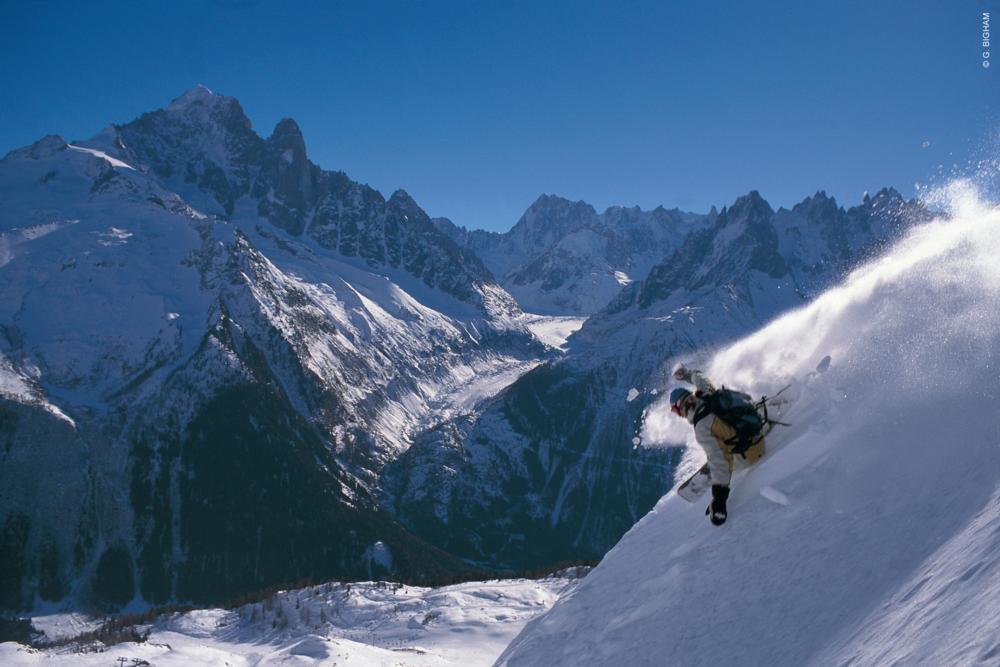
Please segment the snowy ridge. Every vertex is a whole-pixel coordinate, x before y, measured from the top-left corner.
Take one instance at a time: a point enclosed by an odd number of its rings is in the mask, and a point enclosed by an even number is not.
[[[627,534],[576,592],[527,627],[496,664],[655,664],[714,665],[732,662],[781,665],[878,664],[995,664],[1000,644],[994,620],[1000,585],[997,518],[1000,495],[1000,421],[992,407],[1000,392],[995,366],[1000,355],[1000,319],[992,306],[1000,296],[1000,277],[993,259],[1000,250],[1000,209],[982,204],[968,185],[958,183],[947,194],[950,216],[916,227],[883,256],[857,270],[811,303],[713,355],[706,369],[711,378],[757,393],[772,393],[797,377],[793,403],[783,417],[793,426],[773,432],[763,462],[735,478],[728,522],[719,529],[708,524],[701,511],[670,493]],[[670,419],[662,402],[652,409],[652,421]]]

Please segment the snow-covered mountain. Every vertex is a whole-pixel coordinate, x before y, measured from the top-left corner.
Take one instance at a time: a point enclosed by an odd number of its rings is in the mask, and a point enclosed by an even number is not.
[[[902,226],[927,216],[921,204],[905,202],[896,191],[885,190],[846,211],[821,192],[791,209],[775,211],[754,191],[722,210],[711,225],[692,231],[677,251],[652,269],[647,279],[626,288],[606,309],[587,320],[569,341],[567,354],[524,375],[478,413],[446,422],[419,436],[412,447],[385,471],[386,488],[394,494],[394,510],[413,531],[465,558],[523,565],[542,559],[601,556],[671,487],[673,470],[680,463],[680,449],[643,448],[640,434],[646,409],[666,385],[671,358],[733,340],[806,300],[897,235]]]
[[[650,269],[677,248],[690,231],[713,220],[716,212],[700,215],[659,207],[651,211],[643,211],[638,208],[612,207],[600,214],[584,201],[573,202],[553,195],[541,195],[527,210],[510,231],[501,234],[479,230],[470,231],[440,217],[434,222],[458,244],[476,254],[526,311],[552,315],[590,315],[600,310],[626,285],[644,278]]]
[[[898,243],[805,306],[711,355],[706,366],[709,376],[759,394],[772,394],[792,380],[791,403],[782,416],[791,426],[772,432],[764,460],[735,478],[728,523],[718,529],[707,522],[701,510],[670,493],[626,535],[576,591],[526,627],[497,665],[712,665],[738,663],[758,665],[996,665],[1000,654],[996,620],[1000,580],[1000,419],[994,405],[1000,392],[997,372],[1000,284],[995,258],[1000,249],[1000,209],[980,203],[964,184],[955,184],[948,194],[952,208],[947,218],[916,226]],[[665,403],[652,405],[648,423],[671,421]]]
[[[93,140],[81,143],[149,170],[158,181],[203,213],[231,218],[262,218],[293,236],[307,238],[345,257],[359,257],[366,266],[400,269],[434,287],[492,312],[517,311],[516,305],[502,291],[481,288],[494,282],[491,275],[474,256],[461,252],[441,234],[408,194],[399,189],[387,201],[374,189],[351,181],[344,173],[325,171],[308,161],[304,139],[294,119],[280,120],[269,139],[260,138],[253,130],[238,101],[197,86],[164,109],[145,114],[129,124],[108,129]]]
[[[418,579],[463,570],[465,564],[410,534],[376,503],[379,470],[408,447],[413,434],[454,413],[465,411],[553,353],[533,336],[517,305],[474,256],[460,251],[401,190],[386,200],[377,191],[310,163],[296,123],[284,119],[267,140],[253,132],[237,101],[198,87],[161,109],[77,143],[51,135],[0,160],[0,462],[0,608],[20,608],[73,595],[106,604],[170,599],[215,601],[271,584],[308,577],[371,577],[373,545],[381,544],[395,576]]]

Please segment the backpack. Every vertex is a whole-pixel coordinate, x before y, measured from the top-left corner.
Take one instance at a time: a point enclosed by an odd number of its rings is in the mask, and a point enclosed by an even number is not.
[[[745,457],[745,453],[760,437],[768,420],[760,415],[757,406],[749,395],[723,387],[715,391],[700,395],[701,404],[694,415],[694,425],[712,413],[723,420],[736,431],[736,435],[725,441],[735,454]]]

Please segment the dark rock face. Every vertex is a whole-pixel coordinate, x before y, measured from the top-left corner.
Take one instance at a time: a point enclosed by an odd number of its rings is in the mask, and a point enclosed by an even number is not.
[[[90,487],[82,473],[88,466],[86,445],[72,426],[38,406],[0,397],[0,507],[3,511],[0,515],[0,609],[15,610],[31,606],[35,593],[44,601],[56,602],[69,593],[72,576],[82,567],[85,556],[93,547],[97,518]]]
[[[140,164],[148,166],[157,177],[173,183],[184,183],[207,194],[211,199],[201,198],[195,205],[212,200],[216,205],[213,211],[231,215],[236,200],[249,184],[254,165],[264,160],[265,143],[252,131],[250,122],[237,100],[209,94],[185,100],[186,96],[178,99],[168,108],[144,114],[129,124],[116,128],[121,145],[125,146],[126,154]]]
[[[611,363],[581,371],[568,363],[545,365],[524,376],[478,418],[450,422],[424,434],[384,475],[386,489],[395,495],[394,511],[413,532],[465,558],[494,566],[524,569],[571,559],[598,559],[672,486],[672,469],[680,461],[680,450],[637,449],[631,443],[641,419],[643,403],[625,404],[626,389],[610,404],[622,380]]]
[[[367,571],[364,552],[374,541],[383,541],[399,559],[399,573],[415,580],[429,580],[464,569],[461,563],[407,533],[369,499],[365,489],[342,473],[320,434],[268,386],[255,383],[231,387],[213,397],[194,417],[182,439],[169,444],[180,451],[172,469],[156,471],[153,462],[164,443],[161,437],[157,449],[136,447],[131,501],[137,508],[149,503],[154,510],[136,524],[143,598],[159,603],[172,599],[225,600],[260,588],[262,583],[334,578],[363,579]],[[185,556],[178,563],[169,563],[175,541]],[[179,517],[180,534],[172,535],[171,516]],[[175,483],[179,507],[173,507],[170,488]],[[352,498],[343,494],[342,488],[353,488]]]

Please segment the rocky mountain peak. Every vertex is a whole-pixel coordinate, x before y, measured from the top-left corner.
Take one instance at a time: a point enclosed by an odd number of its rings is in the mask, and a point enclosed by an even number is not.
[[[292,151],[289,155],[293,162],[299,162],[306,159],[306,147],[303,135],[296,121],[291,118],[283,118],[275,127],[269,140],[279,151]]]
[[[409,193],[403,189],[398,189],[393,192],[388,201],[389,205],[405,214],[410,215],[418,214],[422,215],[426,215]]]
[[[768,219],[773,216],[774,212],[770,205],[760,194],[757,190],[753,190],[748,193],[737,198],[731,206],[724,210],[730,220],[739,219],[744,219],[750,221],[758,221]]]
[[[589,204],[581,200],[575,202],[556,195],[542,194],[529,207],[521,219],[556,215],[560,217],[575,217],[596,215],[595,209]]]
[[[627,291],[609,306],[609,311],[616,312],[635,302],[642,308],[647,308],[656,302],[665,300],[679,290],[694,293],[710,291],[724,284],[748,284],[751,269],[778,279],[787,273],[787,265],[778,250],[778,239],[773,225],[774,211],[755,189],[740,197],[720,212],[714,225],[703,228],[689,235],[677,251],[651,270],[647,279],[631,291]]]
[[[463,406],[467,389],[479,396],[481,372],[508,379],[512,371],[525,372],[550,353],[527,331],[516,304],[474,256],[463,253],[431,224],[406,192],[396,192],[390,209],[378,191],[308,163],[299,127],[285,119],[268,140],[231,119],[242,117],[237,103],[199,88],[141,118],[73,144],[51,134],[0,164],[0,329],[0,353],[0,562],[0,607],[33,606],[37,588],[48,601],[74,594],[76,580],[103,607],[121,606],[137,595],[155,604],[171,599],[225,599],[253,588],[315,572],[322,577],[364,577],[369,546],[383,543],[397,561],[419,564],[400,575],[418,577],[439,561],[455,571],[465,565],[414,537],[376,507],[380,467],[407,444],[411,433]],[[272,562],[244,563],[244,534],[258,544],[296,544]],[[111,518],[93,502],[106,488],[134,489]],[[13,479],[45,479],[12,500]],[[103,570],[119,571],[129,590],[104,584]],[[183,490],[161,475],[184,470]],[[212,443],[192,458],[187,440]],[[175,560],[163,548],[168,541],[182,552]],[[18,531],[16,552],[10,552],[12,524]],[[211,560],[226,564],[220,570],[199,566]],[[226,540],[202,539],[214,530]]]
[[[231,147],[256,138],[250,122],[238,100],[214,93],[200,84],[174,100],[164,108],[142,114],[139,118],[126,124],[114,127],[120,137],[137,152],[140,159],[161,163],[168,155],[180,162],[188,162],[193,155],[206,150],[221,155]]]
[[[916,220],[929,219],[930,213],[919,199],[907,200],[895,188],[890,187],[881,189],[872,197],[866,192],[860,206],[853,207],[850,212],[855,215],[861,215],[895,224],[902,220]]]
[[[143,115],[140,119],[153,115],[161,115],[170,122],[207,131],[218,132],[217,128],[224,130],[240,132],[250,129],[252,126],[239,101],[235,98],[215,93],[204,86],[199,84],[175,99],[165,108]]]
[[[889,220],[901,217],[922,218],[928,214],[922,203],[915,199],[908,202],[895,188],[889,187],[881,188],[873,197],[866,191],[861,205],[852,209],[853,211],[877,218]]]
[[[201,84],[197,84],[192,88],[173,100],[167,107],[170,110],[181,110],[189,107],[193,105],[210,105],[221,99],[222,96],[217,95],[205,86]]]
[[[827,221],[834,219],[838,214],[840,208],[834,198],[827,195],[825,191],[819,190],[815,195],[806,198],[801,202],[792,207],[792,211],[810,220]]]
[[[303,133],[294,119],[283,118],[266,139],[255,133],[238,102],[199,86],[179,97],[167,107],[147,114],[114,130],[127,148],[127,162],[146,168],[199,211],[232,219],[241,198],[254,202],[257,216],[294,236],[308,234],[322,246],[333,249],[347,257],[360,257],[370,266],[400,267],[426,283],[471,303],[482,303],[476,285],[494,280],[477,261],[463,259],[451,239],[431,224],[427,215],[405,191],[397,191],[388,202],[377,190],[350,180],[343,172],[326,171],[309,161]]]
[[[878,191],[874,197],[869,199],[879,205],[902,205],[905,201],[902,195],[893,187],[887,187]]]
[[[511,230],[510,234],[526,247],[547,248],[568,234],[590,225],[596,221],[597,213],[591,205],[583,201],[574,202],[558,196],[543,194],[530,206]]]

